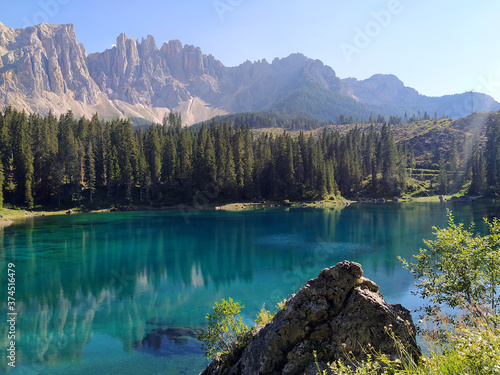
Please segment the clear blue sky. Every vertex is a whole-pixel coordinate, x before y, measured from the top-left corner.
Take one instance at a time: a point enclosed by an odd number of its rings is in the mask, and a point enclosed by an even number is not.
[[[154,35],[159,48],[164,41],[178,39],[184,44],[192,44],[200,47],[204,53],[213,55],[227,66],[238,65],[246,60],[254,61],[266,58],[269,62],[276,57],[285,57],[292,53],[300,52],[311,58],[319,59],[334,69],[339,77],[367,78],[376,73],[391,73],[396,75],[407,85],[426,95],[436,96],[474,90],[488,94],[500,102],[500,0],[463,1],[459,0],[376,0],[355,1],[335,0],[164,0],[158,1],[98,0],[0,0],[0,22],[10,27],[17,28],[41,22],[74,24],[79,42],[84,44],[88,53],[101,51],[112,46],[120,32],[138,38]]]

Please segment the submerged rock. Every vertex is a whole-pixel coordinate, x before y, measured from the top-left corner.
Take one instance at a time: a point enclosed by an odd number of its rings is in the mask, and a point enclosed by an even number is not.
[[[171,341],[177,344],[183,344],[187,343],[188,339],[195,339],[204,331],[200,328],[195,328],[184,326],[178,327],[171,327],[164,329],[158,328],[151,330],[141,342],[136,345],[139,346],[146,344],[150,347],[155,349],[159,349],[161,345],[162,337],[165,336]]]
[[[255,333],[249,344],[241,354],[232,353],[235,358],[230,365],[218,360],[214,361],[203,371],[201,375],[224,374],[316,374],[317,369],[312,352],[317,351],[319,365],[324,368],[327,363],[339,360],[349,363],[348,357],[353,356],[360,361],[367,358],[367,353],[372,350],[383,353],[393,359],[400,358],[395,338],[416,360],[421,353],[416,341],[416,331],[409,311],[398,304],[388,305],[379,292],[377,284],[363,277],[361,264],[345,261],[330,268],[322,270],[317,278],[311,280],[297,292],[275,316],[272,321]]]

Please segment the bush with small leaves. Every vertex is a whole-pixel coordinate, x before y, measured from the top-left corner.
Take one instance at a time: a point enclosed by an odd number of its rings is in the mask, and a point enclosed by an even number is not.
[[[242,318],[239,314],[244,307],[240,302],[233,302],[232,297],[227,300],[223,299],[220,303],[216,302],[213,308],[213,314],[207,314],[206,318],[208,321],[208,328],[207,332],[202,333],[197,337],[201,342],[207,358],[214,359],[223,357],[231,351],[238,342],[238,338],[243,334],[248,331],[248,327],[242,322]]]
[[[255,320],[256,324],[258,327],[263,326],[270,322],[272,319],[274,315],[274,314],[269,313],[271,312],[265,309],[265,304],[263,304],[261,309],[257,315]]]
[[[405,268],[411,272],[416,280],[415,284],[418,290],[415,294],[429,301],[422,309],[427,316],[439,323],[447,311],[443,311],[443,305],[464,313],[467,324],[472,324],[479,319],[483,323],[497,326],[500,300],[500,221],[496,218],[491,220],[484,219],[489,233],[483,236],[476,233],[474,223],[466,230],[462,224],[456,224],[453,215],[449,212],[448,228],[438,229],[434,227],[436,239],[424,241],[428,248],[420,249],[419,254],[415,255],[417,262],[412,263],[400,258]],[[457,318],[448,314],[453,322]]]

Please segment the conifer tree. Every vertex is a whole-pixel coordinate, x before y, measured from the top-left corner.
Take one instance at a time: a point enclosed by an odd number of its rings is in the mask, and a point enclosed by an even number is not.
[[[1,161],[2,159],[0,155],[0,209],[4,208],[3,207],[3,201],[4,203],[3,195],[4,177],[4,170],[3,165]]]
[[[245,150],[244,159],[245,165],[244,169],[245,173],[244,180],[244,195],[246,199],[251,199],[255,196],[254,187],[254,165],[253,146],[252,137],[250,131],[248,127],[246,127],[244,133],[244,152]]]
[[[191,187],[192,167],[192,143],[188,128],[183,128],[181,131],[177,149],[178,151],[177,155],[178,159],[178,173],[176,173],[178,177],[185,187]]]
[[[245,154],[243,133],[241,127],[238,130],[234,132],[233,138],[231,144],[232,146],[234,163],[236,182],[236,186],[239,192],[243,192],[244,185],[245,181],[245,162],[244,158]]]
[[[487,121],[486,126],[486,136],[487,138],[485,148],[485,154],[487,181],[488,185],[495,191],[499,191],[500,175],[500,116],[490,116]]]
[[[93,195],[95,191],[96,174],[95,171],[95,157],[93,149],[92,141],[89,141],[86,148],[85,157],[85,179],[87,183],[87,186],[89,190],[89,202],[91,206],[93,203]]]
[[[453,190],[458,190],[460,186],[460,179],[459,160],[459,156],[456,139],[454,134],[451,139],[451,144],[449,153],[448,158],[448,166],[449,170],[452,174]]]
[[[202,189],[212,188],[215,186],[216,180],[217,168],[216,161],[214,144],[211,136],[207,136],[204,147],[204,163],[203,161],[204,175],[202,185]]]
[[[446,164],[445,158],[441,157],[439,163],[439,167],[438,188],[438,192],[441,194],[446,194],[448,191],[448,180]]]
[[[146,146],[144,151],[146,155],[147,160],[151,174],[151,179],[152,183],[157,184],[161,181],[161,173],[162,167],[161,165],[162,159],[160,142],[159,133],[159,129],[155,126],[150,128],[147,132],[147,141]]]
[[[475,148],[472,156],[471,167],[471,183],[469,188],[468,193],[474,195],[478,195],[483,194],[486,188],[487,181],[486,180],[486,163],[485,159],[484,154],[479,148]]]
[[[94,145],[93,149],[95,156],[96,183],[96,187],[102,187],[106,186],[107,174],[106,163],[107,155],[110,149],[110,139],[109,128],[108,124],[103,121],[100,121],[97,115],[98,114],[94,114],[91,120],[91,126],[94,130]]]
[[[177,162],[177,158],[176,143],[172,134],[168,133],[166,136],[163,154],[162,163],[162,171],[161,175],[162,177],[162,181],[166,183],[171,184],[176,180]]]
[[[143,194],[143,190],[146,189],[146,199],[149,200],[149,191],[151,183],[152,174],[150,171],[149,166],[146,159],[146,153],[144,149],[144,144],[143,137],[138,137],[138,143],[137,145],[139,153],[138,162],[139,176],[140,202],[142,203],[144,199]]]
[[[295,183],[300,185],[304,183],[304,160],[303,160],[301,144],[305,144],[303,133],[301,133],[298,140],[292,143],[293,149],[293,166]]]
[[[107,195],[109,199],[115,193],[119,183],[120,179],[120,169],[117,150],[115,145],[112,145],[109,154],[108,152],[107,165],[107,171],[108,169],[107,180],[108,178],[107,185],[108,188]]]
[[[222,187],[223,191],[231,198],[237,198],[237,182],[235,170],[235,166],[232,148],[228,147],[225,153],[225,158],[224,183]]]
[[[396,165],[397,151],[392,130],[391,131],[390,125],[383,125],[381,132],[381,140],[380,149],[382,169],[382,190],[390,195],[397,194],[396,187]]]
[[[12,126],[13,154],[15,179],[17,186],[17,191],[20,203],[25,205],[29,208],[33,207],[34,202],[33,195],[33,181],[34,177],[33,158],[30,135],[26,113],[24,111],[21,113],[15,113],[12,120],[13,121]]]

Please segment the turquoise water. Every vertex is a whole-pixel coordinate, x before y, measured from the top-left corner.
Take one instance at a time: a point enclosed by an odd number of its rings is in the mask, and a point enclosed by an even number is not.
[[[418,307],[420,301],[411,295],[413,281],[397,260],[398,255],[409,258],[423,245],[422,238],[432,238],[432,225],[444,227],[446,223],[446,208],[451,208],[459,221],[480,221],[483,216],[499,216],[500,207],[490,205],[446,205],[426,203],[407,203],[398,205],[388,204],[354,205],[341,209],[273,209],[234,213],[217,211],[192,213],[188,216],[174,212],[137,212],[90,214],[39,218],[0,231],[0,350],[0,374],[197,374],[207,364],[195,335],[216,300],[231,297],[245,304],[244,318],[249,325],[264,302],[271,311],[279,300],[287,297],[322,269],[345,259],[361,262],[365,276],[375,281],[388,302],[401,304],[410,309]],[[7,265],[10,261],[16,265],[16,368],[7,366]]]

